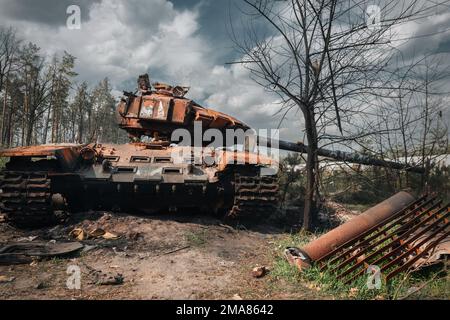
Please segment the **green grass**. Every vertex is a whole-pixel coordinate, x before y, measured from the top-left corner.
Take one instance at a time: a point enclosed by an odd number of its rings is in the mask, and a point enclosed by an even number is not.
[[[372,207],[374,205],[368,204],[363,204],[339,203],[341,204],[347,209],[352,211],[356,211],[363,212]]]
[[[300,281],[302,279],[301,275],[296,268],[292,267],[284,258],[285,257],[277,257],[274,262],[273,265],[271,272],[271,276],[276,279],[280,279]]]
[[[290,235],[279,240],[274,243],[274,256],[273,269],[270,275],[276,279],[282,278],[291,280],[293,279],[297,280],[301,280],[300,274],[297,269],[289,265],[285,258],[283,254],[285,248],[293,246],[301,247],[311,241],[315,236],[314,234],[304,231],[294,234],[290,234]]]
[[[272,252],[273,260],[270,275],[270,281],[268,284],[275,292],[282,292],[286,290],[286,283],[292,284],[294,286],[290,286],[291,296],[295,297],[297,296],[302,299],[317,299],[324,298],[320,290],[313,291],[306,288],[314,283],[305,280],[304,275],[298,271],[298,269],[290,265],[286,260],[283,253],[286,247],[295,246],[301,246],[306,244],[316,237],[317,235],[303,231],[302,231],[295,234],[291,234],[276,241],[273,244]]]
[[[4,168],[6,164],[9,160],[9,158],[4,157],[0,157],[0,169]]]
[[[207,241],[207,234],[206,230],[198,230],[200,231],[191,232],[193,231],[185,233],[185,239],[188,245],[193,246],[203,246]]]
[[[50,259],[51,263],[57,265],[61,264],[67,260],[62,257],[57,257],[57,256],[55,257],[51,257]]]
[[[319,291],[327,296],[330,296],[336,299],[356,299],[361,300],[384,299],[450,299],[450,278],[440,269],[429,272],[426,274],[411,274],[405,273],[398,275],[387,283],[382,279],[380,289],[370,289],[367,284],[368,276],[361,276],[357,280],[350,284],[346,284],[336,279],[336,275],[328,271],[332,266],[321,272],[319,267],[312,267],[299,273],[297,268],[290,265],[283,256],[284,248],[291,246],[300,247],[317,237],[317,235],[305,233],[300,233],[287,236],[274,244],[274,249],[273,266],[271,274],[275,279],[283,279]]]

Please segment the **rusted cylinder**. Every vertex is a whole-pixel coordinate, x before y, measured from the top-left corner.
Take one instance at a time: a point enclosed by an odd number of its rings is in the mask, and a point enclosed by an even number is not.
[[[406,192],[402,191],[387,199],[347,222],[316,239],[300,249],[300,252],[305,256],[301,264],[307,265],[318,260],[338,247],[376,225],[407,206],[416,200],[412,195]]]

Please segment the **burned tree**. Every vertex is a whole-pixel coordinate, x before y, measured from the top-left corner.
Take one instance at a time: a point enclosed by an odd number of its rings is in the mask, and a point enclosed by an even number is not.
[[[421,166],[425,169],[421,172],[420,181],[416,181],[417,188],[424,192],[428,182],[432,163],[436,163],[447,152],[448,144],[448,125],[444,114],[446,106],[445,98],[448,94],[445,89],[449,75],[449,67],[445,67],[443,60],[439,55],[429,55],[407,65],[403,62],[399,64],[401,68],[407,68],[408,72],[403,73],[395,93],[388,98],[378,99],[377,119],[376,126],[382,134],[374,135],[370,141],[372,148],[392,159],[407,165]],[[400,188],[411,187],[414,183],[407,171],[404,175],[396,173],[396,179],[392,180]]]
[[[424,4],[420,1],[384,1],[382,7],[371,6],[370,1],[304,0],[278,1],[262,0],[244,0],[242,11],[245,15],[244,32],[237,34],[235,24],[232,28],[232,37],[242,55],[242,61],[237,61],[249,69],[254,80],[268,90],[277,94],[284,103],[282,109],[285,115],[291,110],[300,110],[304,121],[304,133],[308,144],[306,165],[307,173],[307,181],[304,208],[304,229],[311,229],[315,219],[316,205],[319,196],[318,183],[319,165],[318,151],[323,143],[332,140],[344,141],[357,139],[371,134],[363,126],[363,120],[371,112],[371,99],[378,96],[387,96],[395,87],[395,78],[388,67],[392,58],[397,52],[391,42],[396,36],[395,27],[413,19],[421,17],[440,4]]]
[[[111,93],[112,89],[108,81],[102,80],[95,88],[91,89],[91,84],[83,83],[78,87],[75,82],[77,74],[74,70],[76,58],[67,52],[56,54],[49,59],[35,43],[25,42],[18,37],[14,29],[0,26],[0,100],[2,104],[0,112],[0,146],[5,147],[43,143],[53,143],[77,141],[81,143],[90,142],[100,137],[101,139],[116,142],[124,139],[125,135],[121,135],[115,127],[114,114],[114,97]]]

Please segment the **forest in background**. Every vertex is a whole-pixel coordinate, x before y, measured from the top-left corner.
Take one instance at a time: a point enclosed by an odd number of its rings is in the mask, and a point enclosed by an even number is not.
[[[68,52],[50,57],[46,56],[37,45],[19,38],[15,29],[11,28],[0,27],[0,145],[7,147],[66,142],[84,143],[97,141],[118,143],[127,141],[126,135],[119,130],[116,124],[115,113],[115,107],[116,103],[109,80],[105,78],[95,85],[86,82],[76,83],[77,74],[74,70],[76,58]]]

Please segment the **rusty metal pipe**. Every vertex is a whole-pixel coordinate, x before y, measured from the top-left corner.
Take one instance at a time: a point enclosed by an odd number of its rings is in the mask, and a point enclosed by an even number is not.
[[[393,215],[415,201],[415,198],[409,193],[403,191],[394,195],[340,226],[323,235],[316,240],[299,249],[301,256],[295,263],[301,268],[307,267],[316,261],[320,259],[338,247],[342,245]]]

